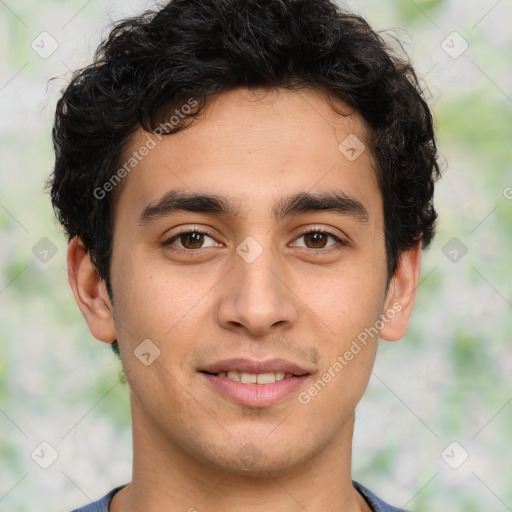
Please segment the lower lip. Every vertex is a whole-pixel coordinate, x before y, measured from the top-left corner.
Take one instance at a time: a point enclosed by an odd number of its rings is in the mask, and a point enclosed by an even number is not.
[[[226,377],[219,377],[215,375],[200,372],[214,389],[238,404],[251,407],[268,407],[273,405],[288,396],[297,392],[303,385],[310,375],[297,376],[282,380],[269,384],[255,384],[251,383],[247,384],[235,381]]]

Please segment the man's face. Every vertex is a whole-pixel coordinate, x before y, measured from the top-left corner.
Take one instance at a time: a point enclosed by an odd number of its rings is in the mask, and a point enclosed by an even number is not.
[[[375,356],[377,335],[337,372],[332,369],[362,331],[375,325],[390,303],[386,301],[387,278],[382,200],[368,149],[354,159],[355,152],[338,147],[351,134],[365,141],[363,126],[355,115],[344,117],[335,113],[322,92],[274,91],[264,96],[242,88],[218,96],[209,106],[202,119],[185,130],[159,140],[125,180],[116,203],[111,278],[114,301],[114,320],[126,377],[131,388],[134,429],[146,431],[165,450],[184,453],[210,466],[239,472],[289,469],[351,436],[354,410],[366,387]],[[218,362],[236,358],[254,361],[285,360],[308,375],[270,384],[236,383],[226,377],[203,373]],[[210,202],[210,211],[172,211],[162,200],[169,191],[228,197],[238,210],[227,215],[217,213]],[[292,208],[282,208],[295,194],[336,194],[341,198],[339,209]],[[303,397],[309,389],[331,367],[331,378],[309,401]],[[126,158],[146,144],[148,134],[141,131],[133,141]],[[196,200],[194,210],[204,210],[205,203]],[[153,346],[158,347],[160,354],[150,365],[144,365],[156,355]]]

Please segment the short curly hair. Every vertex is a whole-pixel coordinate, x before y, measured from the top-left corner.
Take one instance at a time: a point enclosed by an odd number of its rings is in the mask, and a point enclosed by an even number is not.
[[[109,279],[113,229],[113,193],[99,199],[94,191],[105,184],[119,167],[132,135],[141,127],[149,132],[154,131],[163,115],[187,98],[197,98],[198,108],[186,116],[192,123],[211,96],[237,87],[258,88],[316,88],[343,101],[361,116],[368,133],[367,145],[375,158],[377,178],[383,200],[388,277],[393,275],[399,264],[400,254],[421,240],[424,249],[433,238],[436,214],[433,204],[434,182],[440,175],[432,117],[413,67],[407,58],[397,56],[363,18],[340,8],[331,0],[172,0],[161,8],[117,23],[97,50],[92,64],[75,72],[57,105],[53,135],[56,162],[49,184],[54,211],[70,239],[77,236],[82,240],[100,276],[104,279],[111,294]],[[174,133],[190,123],[181,123],[168,133]]]

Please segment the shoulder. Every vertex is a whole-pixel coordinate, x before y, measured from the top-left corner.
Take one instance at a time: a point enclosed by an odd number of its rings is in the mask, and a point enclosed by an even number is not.
[[[397,508],[386,503],[365,487],[357,482],[353,480],[353,485],[359,493],[363,496],[374,512],[408,512],[404,510]]]
[[[103,497],[99,500],[83,507],[74,510],[71,512],[108,512],[110,503],[114,495],[126,485],[122,485],[113,489]]]

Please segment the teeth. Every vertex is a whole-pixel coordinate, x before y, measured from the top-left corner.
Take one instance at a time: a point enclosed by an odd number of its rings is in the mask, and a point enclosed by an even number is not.
[[[257,383],[257,377],[259,377],[259,375],[251,374],[243,372],[241,372],[240,375],[240,382],[245,383]]]
[[[234,381],[243,383],[262,384],[269,384],[285,379],[291,378],[294,375],[290,373],[278,372],[273,372],[258,374],[254,374],[243,372],[231,371],[226,372],[220,372],[216,375],[219,377],[226,377]]]
[[[231,371],[227,372],[227,377],[232,380],[240,382],[241,380],[241,376],[239,372],[238,372]]]
[[[259,374],[256,376],[257,378],[256,380],[258,384],[266,384],[273,383],[276,381],[275,377],[275,373],[270,373]]]

